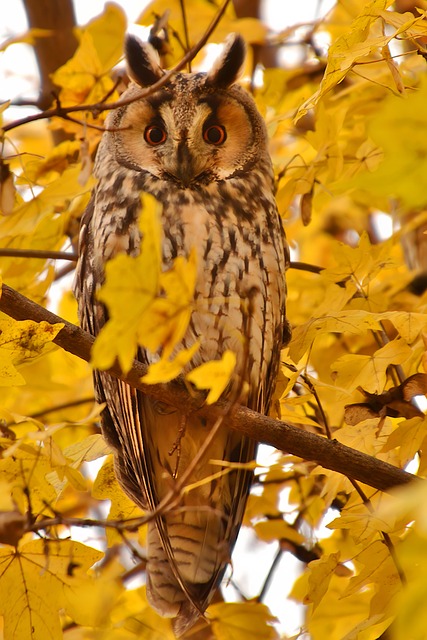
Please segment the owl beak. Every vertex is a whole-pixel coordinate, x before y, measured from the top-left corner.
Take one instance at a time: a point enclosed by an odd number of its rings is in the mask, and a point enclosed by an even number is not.
[[[186,140],[183,140],[178,143],[173,164],[169,171],[178,181],[185,188],[189,187],[200,172],[199,168],[197,167],[197,163],[188,148]]]

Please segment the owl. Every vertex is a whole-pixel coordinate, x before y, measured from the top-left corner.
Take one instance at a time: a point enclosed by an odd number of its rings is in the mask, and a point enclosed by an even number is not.
[[[177,257],[197,253],[197,275],[191,318],[181,346],[188,349],[198,341],[200,345],[186,371],[208,361],[219,360],[227,349],[235,352],[237,364],[233,382],[223,395],[264,414],[268,411],[278,367],[280,350],[289,333],[285,313],[287,249],[274,197],[274,181],[265,125],[251,96],[236,83],[245,59],[245,45],[239,34],[228,37],[221,54],[208,73],[177,73],[159,89],[141,98],[138,94],[164,76],[153,48],[130,35],[126,42],[126,57],[131,83],[122,98],[138,98],[110,113],[96,157],[95,172],[98,181],[82,219],[75,289],[82,326],[96,337],[109,316],[96,294],[103,283],[106,263],[120,253],[138,256],[141,246],[140,217],[142,192],[153,195],[162,206],[162,269],[169,269]],[[192,489],[183,493],[178,505],[149,522],[147,537],[147,598],[159,614],[172,618],[176,636],[184,634],[206,610],[224,575],[241,523],[253,474],[248,465],[236,465],[254,460],[256,443],[228,427],[226,414],[214,438],[187,480]],[[94,373],[97,399],[106,405],[102,415],[102,432],[114,451],[116,475],[125,492],[143,509],[152,512],[188,468],[210,432],[214,422],[155,400],[103,372]],[[140,349],[138,359],[147,364],[156,362],[162,354]]]

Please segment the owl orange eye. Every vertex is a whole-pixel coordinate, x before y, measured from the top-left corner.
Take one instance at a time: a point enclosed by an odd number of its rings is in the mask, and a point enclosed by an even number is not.
[[[165,142],[167,137],[165,130],[158,126],[152,125],[153,126],[148,126],[145,130],[144,134],[144,138],[147,143],[153,146],[156,146]]]
[[[225,128],[219,125],[211,125],[204,130],[203,135],[205,142],[215,145],[220,145],[224,143],[226,139],[226,132]]]

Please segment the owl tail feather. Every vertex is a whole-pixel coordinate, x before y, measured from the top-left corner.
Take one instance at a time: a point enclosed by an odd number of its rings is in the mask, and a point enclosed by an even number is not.
[[[182,545],[186,542],[184,536],[188,536],[189,531],[187,527],[181,525],[181,535],[170,539],[173,545],[179,541],[181,560],[180,567],[176,566],[175,561],[165,550],[158,528],[159,523],[152,523],[148,524],[147,541],[147,598],[151,605],[160,615],[174,619],[172,624],[176,636],[181,638],[197,621],[201,617],[212,592],[216,588],[215,577],[218,572],[216,568],[210,571],[212,575],[207,582],[196,582],[184,579],[181,574],[183,564],[188,567],[194,563],[195,558],[189,548],[185,551]],[[203,546],[194,540],[192,546],[197,546],[198,555],[203,555]]]
[[[193,627],[201,615],[200,611],[193,605],[193,603],[188,600],[182,604],[177,617],[173,619],[172,623],[172,627],[176,637],[180,638],[185,635],[186,632]]]

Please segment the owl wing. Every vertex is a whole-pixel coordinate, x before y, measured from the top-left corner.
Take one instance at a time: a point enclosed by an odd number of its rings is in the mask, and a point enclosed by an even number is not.
[[[137,486],[132,485],[123,487],[143,509],[153,510],[156,504],[147,480],[150,476],[145,462],[144,445],[139,417],[137,392],[126,383],[107,374],[96,370],[93,375],[97,401],[105,406],[101,414],[103,435],[115,452],[116,466],[121,483],[125,484],[132,476],[124,470],[141,466],[139,482]],[[93,336],[97,336],[109,318],[105,306],[96,299],[96,288],[103,280],[103,274],[98,274],[94,251],[92,232],[92,222],[95,211],[96,191],[94,191],[81,220],[79,243],[79,259],[76,270],[74,285],[74,290],[79,306],[80,325]],[[138,465],[135,465],[134,451],[138,451]]]

